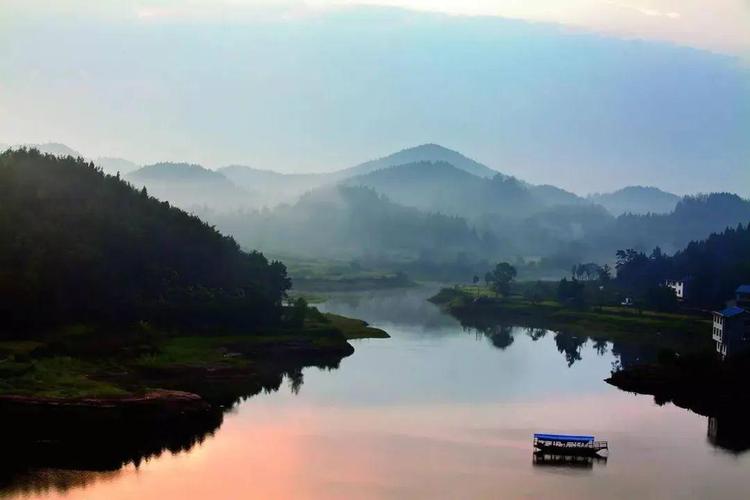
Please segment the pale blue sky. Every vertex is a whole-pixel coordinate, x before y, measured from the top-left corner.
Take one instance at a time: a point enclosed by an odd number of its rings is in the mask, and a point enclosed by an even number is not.
[[[456,149],[499,170],[535,182],[556,184],[581,193],[611,189],[627,184],[651,184],[680,193],[727,189],[750,196],[750,74],[741,31],[718,41],[696,35],[691,44],[670,35],[652,36],[649,21],[641,32],[614,16],[592,26],[560,18],[558,24],[490,16],[472,17],[377,7],[290,9],[269,1],[255,6],[251,16],[241,0],[242,14],[213,9],[205,2],[154,2],[92,10],[75,1],[53,8],[50,4],[9,2],[13,6],[0,16],[0,143],[61,141],[89,155],[120,156],[138,161],[187,160],[214,167],[233,162],[299,173],[341,168],[415,144],[434,142]],[[689,19],[686,1],[682,12],[651,3],[664,22]]]

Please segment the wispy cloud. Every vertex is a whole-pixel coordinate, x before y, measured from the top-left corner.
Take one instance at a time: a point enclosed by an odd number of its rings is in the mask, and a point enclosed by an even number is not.
[[[658,17],[670,19],[678,19],[682,17],[679,12],[671,11],[664,11],[643,6],[611,1],[607,1],[603,3],[623,9],[632,11],[650,17]]]

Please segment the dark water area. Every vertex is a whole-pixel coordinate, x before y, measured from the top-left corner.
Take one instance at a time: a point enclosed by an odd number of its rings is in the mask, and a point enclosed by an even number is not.
[[[657,405],[652,397],[629,394],[604,383],[612,368],[650,355],[630,346],[581,338],[558,332],[501,325],[467,328],[425,300],[435,290],[416,288],[335,295],[320,309],[360,318],[386,330],[393,338],[354,341],[355,354],[342,360],[337,368],[308,368],[285,378],[277,390],[267,390],[238,403],[217,420],[193,429],[172,429],[140,440],[118,439],[106,445],[63,450],[38,449],[6,450],[0,482],[0,496],[11,498],[625,498],[747,498],[746,482],[750,469],[750,444],[740,420],[708,418],[669,404]],[[534,432],[590,434],[609,441],[611,451],[607,459],[532,455],[531,436]]]

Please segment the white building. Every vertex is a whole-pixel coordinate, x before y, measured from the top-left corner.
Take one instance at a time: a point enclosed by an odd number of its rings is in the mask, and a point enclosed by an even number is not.
[[[716,344],[716,351],[723,359],[731,355],[746,349],[750,346],[750,312],[740,307],[732,306],[713,313],[713,320],[712,337]]]
[[[685,300],[689,297],[690,289],[689,291],[691,279],[692,278],[686,277],[681,279],[675,280],[667,280],[664,285],[673,289],[678,300]]]

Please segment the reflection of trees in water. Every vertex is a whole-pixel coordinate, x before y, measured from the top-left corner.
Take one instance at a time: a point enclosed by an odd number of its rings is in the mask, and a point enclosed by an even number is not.
[[[541,328],[526,328],[525,330],[527,335],[531,338],[532,341],[537,341],[546,336],[548,330]]]
[[[504,350],[514,343],[513,328],[514,327],[498,325],[486,333],[491,342],[494,347]]]
[[[564,354],[567,363],[569,367],[582,359],[581,352],[582,346],[585,345],[588,339],[587,337],[581,337],[561,332],[556,333],[554,338],[558,351]]]
[[[63,493],[75,488],[83,488],[102,481],[111,481],[121,475],[121,470],[103,472],[93,471],[61,470],[57,469],[42,469],[38,470],[22,472],[7,480],[0,474],[0,496],[10,495],[39,496],[47,494],[54,491]]]
[[[599,356],[602,356],[606,354],[608,350],[608,340],[599,338],[593,340],[593,345],[594,349]]]
[[[738,415],[726,415],[708,418],[707,439],[714,446],[721,449],[738,455],[750,450],[750,429],[747,423],[747,415],[742,414]]]
[[[465,332],[470,332],[479,337],[487,338],[494,347],[504,350],[510,347],[514,341],[514,335],[518,332],[522,332],[533,341],[537,341],[543,338],[549,333],[553,333],[556,348],[564,357],[568,366],[572,366],[583,359],[583,349],[589,340],[596,355],[603,356],[610,352],[615,359],[611,369],[615,371],[641,363],[655,362],[657,358],[657,349],[652,345],[645,345],[634,342],[626,342],[616,339],[610,341],[604,338],[585,335],[572,334],[564,331],[554,332],[543,328],[525,327],[518,327],[513,325],[498,323],[495,319],[486,317],[475,318],[461,318],[461,324]]]
[[[140,414],[125,410],[126,417],[117,412],[94,417],[95,413],[52,413],[38,411],[28,412],[11,417],[3,413],[1,417],[6,433],[3,442],[3,452],[0,456],[0,496],[23,494],[41,494],[53,491],[64,492],[74,488],[83,488],[95,482],[116,478],[123,467],[130,465],[136,467],[165,453],[176,454],[188,452],[212,436],[222,424],[224,412],[233,408],[239,402],[262,392],[270,393],[279,390],[286,378],[292,392],[297,394],[303,383],[302,365],[331,370],[338,368],[340,357],[287,361],[282,368],[278,362],[261,375],[250,377],[246,375],[222,378],[198,377],[193,381],[181,380],[180,385],[188,385],[210,403],[204,411],[153,415]]]
[[[299,370],[287,372],[286,376],[288,381],[291,392],[295,395],[299,394],[299,392],[304,381],[303,371],[300,368]]]
[[[630,343],[618,341],[613,341],[611,351],[619,360],[619,368],[628,368],[641,363],[646,363],[655,362],[657,358],[657,354],[656,349],[652,346],[642,345],[635,343]]]
[[[65,492],[73,488],[84,487],[98,481],[116,478],[122,467],[131,464],[137,468],[142,463],[159,457],[164,453],[177,454],[186,452],[200,445],[218,429],[223,419],[223,412],[213,410],[194,415],[178,417],[161,422],[132,422],[126,419],[107,421],[100,424],[89,422],[83,425],[67,424],[69,434],[39,439],[33,437],[35,429],[27,429],[23,421],[3,422],[6,428],[12,428],[15,434],[5,439],[3,453],[0,459],[0,496],[12,494],[39,494],[51,491]],[[39,422],[30,422],[29,426],[37,426]]]

